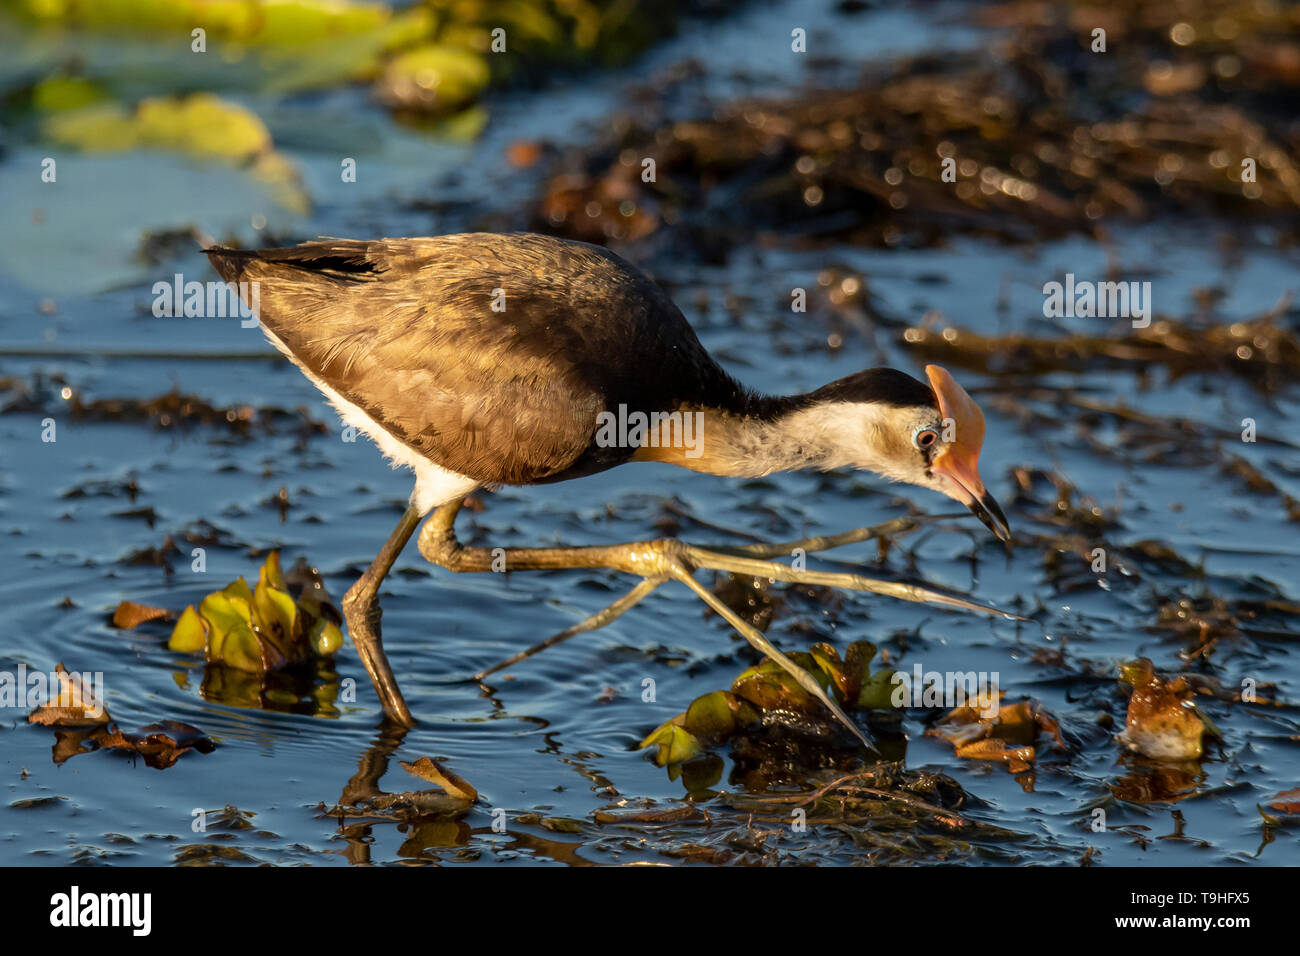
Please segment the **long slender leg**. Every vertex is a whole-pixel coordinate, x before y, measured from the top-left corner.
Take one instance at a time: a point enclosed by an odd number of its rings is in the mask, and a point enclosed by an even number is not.
[[[852,575],[800,570],[781,564],[689,545],[674,539],[661,539],[608,546],[490,549],[460,545],[452,527],[461,502],[453,502],[435,510],[419,533],[419,549],[428,561],[456,572],[494,571],[494,550],[504,557],[505,570],[610,568],[650,578],[673,575],[678,564],[730,571],[798,583],[843,587],[877,593],[913,602],[938,604],[1015,619],[1017,615],[919,586]],[[842,535],[833,537],[831,546],[848,543]]]
[[[931,523],[966,516],[957,513],[937,515],[905,516],[876,525],[856,529],[830,536],[817,536],[777,543],[759,543],[735,546],[707,546],[707,550],[723,554],[759,558],[772,558],[790,554],[796,549],[812,552],[828,550],[849,544],[907,532]]]
[[[684,551],[690,562],[697,567],[771,578],[791,582],[859,590],[885,595],[913,602],[935,604],[996,615],[1015,620],[1026,620],[1012,613],[915,585],[868,578],[853,574],[798,570],[780,563],[733,556],[687,545]]]
[[[843,711],[823,690],[811,674],[791,660],[778,649],[757,629],[746,622],[715,595],[704,587],[683,567],[675,576],[692,590],[711,608],[731,624],[751,645],[777,662],[799,683],[802,688],[817,699],[870,750],[876,750],[873,742]]]
[[[930,603],[987,613],[998,614],[1009,619],[1025,620],[1019,616],[915,585],[867,578],[859,575],[796,570],[785,565],[740,557],[736,552],[763,554],[785,554],[797,546],[809,550],[821,550],[894,532],[909,530],[925,520],[900,519],[897,523],[861,529],[836,536],[809,538],[787,543],[719,550],[685,546],[687,555],[697,567],[803,583],[868,591],[920,603]],[[646,578],[626,595],[582,621],[476,674],[473,679],[478,680],[512,666],[556,644],[607,625],[627,611],[664,582],[664,578]]]
[[[553,646],[580,634],[595,630],[607,625],[637,604],[646,596],[665,582],[665,578],[644,578],[629,592],[603,609],[562,631],[477,673],[473,679],[477,681],[498,672]]]
[[[622,598],[598,613],[524,653],[483,673],[490,673],[573,635],[593,630],[615,619],[669,577],[680,580],[734,627],[750,644],[777,662],[865,744],[874,750],[870,740],[823,690],[812,676],[782,653],[759,631],[748,624],[694,578],[692,573],[701,567],[801,583],[845,587],[923,603],[932,603],[1022,620],[1016,615],[919,586],[867,578],[860,575],[799,570],[778,563],[757,559],[751,555],[772,556],[803,545],[806,550],[819,550],[913,528],[927,520],[907,518],[830,537],[811,538],[777,545],[754,545],[712,550],[684,544],[674,539],[661,539],[606,546],[492,549],[462,546],[456,538],[453,524],[463,502],[457,501],[436,508],[419,533],[418,546],[426,560],[455,572],[479,572],[500,569],[499,559],[504,556],[504,570],[608,568],[638,575],[647,579]]]
[[[658,580],[670,576],[683,582],[738,630],[749,643],[784,667],[803,688],[819,700],[870,749],[875,749],[871,741],[822,689],[812,676],[782,653],[760,632],[743,621],[691,576],[694,566],[688,557],[689,547],[672,538],[612,546],[503,549],[506,570],[606,567],[641,575],[657,586]],[[422,554],[431,562],[457,572],[490,570],[494,556],[488,549],[463,547],[455,538],[453,526],[460,501],[437,508],[421,530],[418,542]],[[622,600],[630,607],[628,599],[637,594],[635,590]]]
[[[380,621],[382,613],[378,600],[379,587],[419,523],[421,513],[413,506],[408,505],[398,524],[370,566],[346,593],[343,599],[343,611],[349,632],[377,692],[386,715],[396,723],[409,727],[415,723],[404,700],[382,646]]]

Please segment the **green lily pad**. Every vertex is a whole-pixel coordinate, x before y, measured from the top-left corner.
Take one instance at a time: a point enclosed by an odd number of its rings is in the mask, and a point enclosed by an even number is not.
[[[391,108],[448,114],[462,109],[478,98],[490,80],[490,71],[484,55],[464,48],[433,43],[422,45],[398,55],[387,64],[376,90],[379,99]]]
[[[155,97],[142,100],[132,113],[116,102],[102,102],[60,112],[46,118],[44,132],[56,142],[88,151],[104,152],[138,148],[152,148],[179,152],[202,158],[235,161],[246,160],[271,150],[271,135],[262,120],[250,110],[207,93],[198,93],[185,97]]]
[[[217,36],[241,42],[306,45],[341,33],[370,31],[389,21],[393,14],[387,5],[346,0],[246,0],[242,2],[212,2],[208,0],[24,0],[22,5],[31,17],[91,29],[118,29],[159,32],[189,31],[196,26],[204,27],[210,37]]]

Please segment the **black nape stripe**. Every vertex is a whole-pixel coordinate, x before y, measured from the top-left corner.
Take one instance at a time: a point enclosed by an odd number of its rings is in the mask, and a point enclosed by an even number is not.
[[[907,374],[892,368],[882,367],[863,371],[832,382],[804,397],[811,403],[842,402],[874,403],[900,407],[914,407],[923,406],[938,409],[936,397],[930,387]]]

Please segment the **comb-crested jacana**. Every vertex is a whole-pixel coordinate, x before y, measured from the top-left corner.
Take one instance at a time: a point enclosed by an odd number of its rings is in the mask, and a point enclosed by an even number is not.
[[[1000,540],[1009,540],[1008,521],[979,478],[977,464],[986,426],[978,406],[943,368],[927,366],[928,385],[892,368],[876,368],[842,378],[810,393],[778,398],[744,388],[713,360],[667,295],[649,278],[605,248],[538,235],[463,234],[431,238],[322,241],[259,251],[204,250],[225,282],[256,283],[259,319],[268,337],[324,394],[347,422],[368,435],[394,464],[413,468],[416,482],[407,509],[378,556],[344,598],[345,621],[388,716],[403,725],[414,723],[381,646],[378,587],[424,515],[433,510],[418,538],[424,557],[454,572],[500,569],[489,549],[461,546],[452,525],[466,495],[478,487],[548,483],[587,476],[630,461],[659,461],[722,476],[760,476],[785,469],[853,467],[938,491],[965,504]],[[891,594],[902,598],[993,610],[926,589],[852,575],[801,570],[766,560],[805,544],[812,551],[863,538],[851,534],[782,545],[705,549],[666,539],[611,546],[503,549],[506,570],[610,567],[645,578],[625,596],[559,637],[594,629],[613,620],[669,578],[682,581],[760,650],[773,657],[868,745],[870,739],[846,717],[813,679],[696,580],[691,572],[703,568]],[[636,415],[690,414],[700,426],[697,443],[601,440],[600,426],[616,414],[629,421]]]

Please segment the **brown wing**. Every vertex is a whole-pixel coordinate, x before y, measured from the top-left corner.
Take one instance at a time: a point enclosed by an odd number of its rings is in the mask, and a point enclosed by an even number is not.
[[[604,249],[542,236],[469,234],[425,239],[332,240],[252,253],[211,250],[209,256],[224,280],[258,282],[260,319],[306,369],[367,413],[394,436],[444,467],[488,483],[530,483],[602,470],[627,459],[633,449],[593,447],[598,412],[624,404],[649,411],[672,407],[684,396],[738,388],[710,358],[683,317],[652,281]]]

